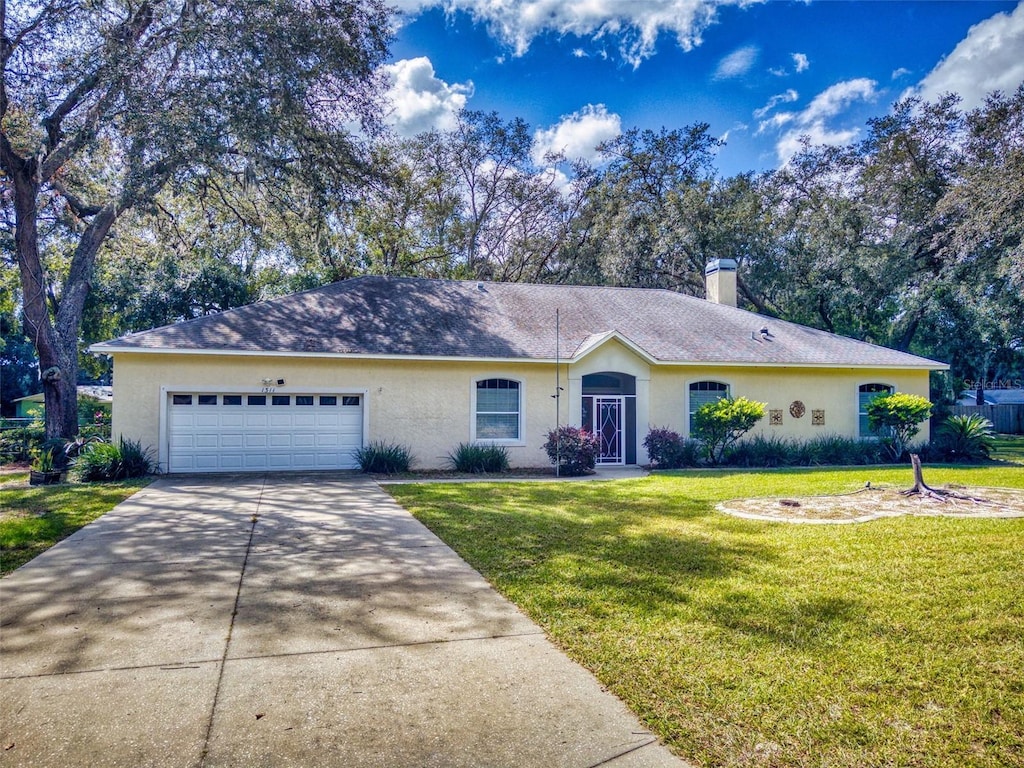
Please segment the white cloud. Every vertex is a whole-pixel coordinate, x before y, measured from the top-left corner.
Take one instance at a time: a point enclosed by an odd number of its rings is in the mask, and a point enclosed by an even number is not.
[[[835,84],[816,96],[808,107],[801,115],[801,122],[808,124],[814,123],[838,115],[852,103],[856,101],[869,101],[874,99],[877,95],[876,89],[877,83],[873,80],[865,78],[858,78],[853,80],[845,81]]]
[[[823,144],[836,145],[848,143],[858,136],[860,129],[829,126],[830,122],[839,117],[855,102],[874,100],[878,94],[876,81],[865,78],[859,78],[834,84],[820,93],[801,111],[780,112],[759,123],[758,134],[770,131],[782,131],[776,143],[776,153],[781,166],[786,164],[801,147],[800,141],[803,136],[808,136],[813,144]],[[790,90],[772,98],[767,105],[754,113],[757,118],[765,116],[776,104],[797,100],[795,91]]]
[[[819,123],[797,131],[789,131],[782,136],[776,144],[776,153],[781,165],[785,165],[788,161],[802,149],[801,139],[805,136],[809,138],[812,145],[842,145],[853,141],[859,134],[859,129],[829,130]]]
[[[764,106],[754,111],[753,115],[756,119],[760,119],[764,117],[778,105],[782,103],[786,103],[795,102],[799,97],[798,92],[793,89],[787,89],[784,93],[773,95]]]
[[[921,82],[914,92],[929,102],[949,91],[961,95],[963,108],[969,109],[980,106],[988,94],[996,89],[1010,95],[1024,80],[1024,1],[1011,13],[999,13],[971,27],[967,35]]]
[[[455,127],[457,113],[464,108],[467,100],[473,93],[472,81],[462,84],[449,84],[436,77],[431,61],[425,57],[397,61],[382,68],[390,83],[386,98],[390,105],[387,119],[398,135],[407,137],[433,129],[446,130]]]
[[[715,80],[727,79],[744,76],[752,68],[759,54],[759,49],[755,46],[746,46],[731,53],[722,59],[719,63],[714,74]]]
[[[595,148],[602,142],[613,139],[622,133],[620,115],[608,112],[604,104],[586,106],[571,115],[563,116],[558,123],[546,129],[538,129],[534,134],[533,158],[538,165],[544,164],[544,157],[550,153],[562,153],[568,160],[582,159],[593,162],[599,158]]]
[[[904,67],[900,67],[893,71],[891,75],[891,80],[896,80],[901,78],[907,75],[911,74],[911,70]]]
[[[513,49],[516,55],[523,55],[537,36],[550,32],[560,35],[574,35],[584,39],[615,38],[618,42],[620,55],[635,68],[654,53],[659,34],[666,32],[674,35],[679,46],[687,51],[702,43],[702,32],[715,21],[717,9],[722,6],[747,5],[758,0],[398,0],[392,4],[411,14],[428,7],[442,6],[449,12],[464,11],[488,26],[494,36]]]
[[[796,73],[800,73],[808,69],[810,65],[807,55],[803,53],[792,53],[791,56],[793,60]]]

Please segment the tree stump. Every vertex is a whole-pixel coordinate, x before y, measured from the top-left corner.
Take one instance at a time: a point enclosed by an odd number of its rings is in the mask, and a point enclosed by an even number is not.
[[[986,499],[969,496],[961,495],[949,490],[941,490],[932,488],[926,484],[923,478],[923,472],[920,458],[918,454],[911,454],[910,456],[913,473],[914,485],[909,489],[899,492],[905,496],[916,496],[935,501],[945,503],[950,499],[956,499],[981,503],[989,503]]]

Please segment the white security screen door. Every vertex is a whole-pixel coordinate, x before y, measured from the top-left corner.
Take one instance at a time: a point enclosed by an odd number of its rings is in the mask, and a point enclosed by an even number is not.
[[[594,396],[584,396],[584,426],[599,438],[600,444],[599,464],[624,464],[624,396]]]

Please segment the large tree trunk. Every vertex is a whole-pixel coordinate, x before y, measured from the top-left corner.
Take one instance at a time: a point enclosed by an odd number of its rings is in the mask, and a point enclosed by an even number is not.
[[[95,216],[82,235],[70,266],[69,274],[62,288],[54,322],[48,302],[48,288],[39,252],[37,221],[37,202],[40,189],[38,160],[20,158],[4,140],[2,148],[4,169],[8,171],[14,190],[15,224],[15,244],[22,286],[24,329],[35,348],[39,359],[39,373],[44,395],[46,437],[50,439],[73,439],[78,432],[77,384],[78,370],[78,335],[91,276],[99,248],[117,213],[113,205],[104,207]]]

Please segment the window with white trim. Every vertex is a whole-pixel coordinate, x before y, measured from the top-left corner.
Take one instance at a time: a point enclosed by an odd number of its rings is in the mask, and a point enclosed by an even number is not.
[[[476,427],[475,436],[478,441],[520,440],[521,388],[518,381],[500,378],[493,378],[476,381],[475,418]]]
[[[868,383],[860,386],[858,392],[858,433],[860,437],[877,437],[878,433],[870,429],[867,407],[870,402],[881,396],[892,394],[894,390],[892,386],[880,383]]]
[[[701,407],[707,404],[716,402],[720,399],[729,397],[729,386],[725,383],[714,381],[699,381],[689,384],[689,427],[691,434],[694,427],[694,416]]]

